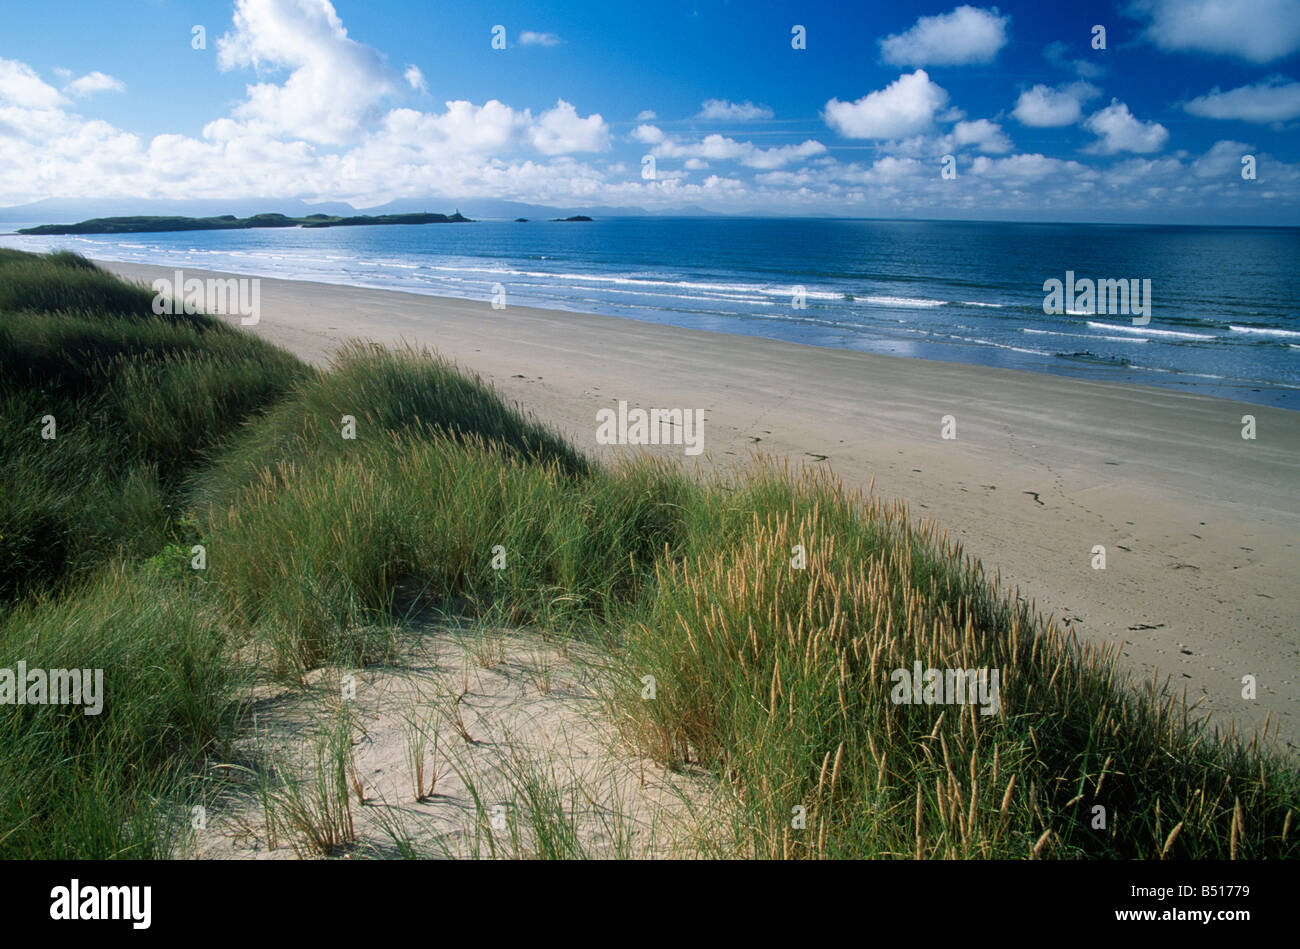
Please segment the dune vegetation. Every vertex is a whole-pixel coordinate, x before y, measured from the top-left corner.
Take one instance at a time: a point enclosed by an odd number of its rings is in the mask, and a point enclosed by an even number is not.
[[[361,666],[386,656],[414,601],[437,610],[580,639],[600,648],[609,722],[631,748],[668,768],[699,767],[718,783],[725,833],[700,835],[699,856],[752,858],[1271,858],[1299,856],[1300,770],[1262,739],[1218,732],[1159,682],[1130,682],[1112,653],[1081,644],[1008,592],[932,525],[912,522],[903,505],[848,489],[830,476],[761,462],[742,472],[696,478],[655,459],[598,465],[474,377],[426,352],[352,344],[325,371],[209,316],[154,316],[149,292],[122,282],[77,256],[0,253],[0,667],[103,668],[104,713],[57,705],[0,706],[0,855],[12,858],[164,857],[174,852],[189,809],[248,722],[246,646],[257,644],[276,675],[295,683],[320,666]],[[998,670],[1001,707],[992,715],[973,704],[895,704],[893,672],[923,668]]]

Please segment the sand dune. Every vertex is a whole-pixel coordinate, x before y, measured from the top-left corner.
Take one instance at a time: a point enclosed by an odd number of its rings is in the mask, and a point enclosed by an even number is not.
[[[232,781],[212,807],[210,825],[187,840],[177,855],[205,859],[280,859],[321,857],[293,813],[291,786],[316,794],[322,778],[313,756],[314,744],[343,718],[350,740],[347,789],[354,840],[330,856],[394,858],[403,854],[397,840],[425,858],[507,857],[664,858],[694,855],[714,801],[711,781],[701,774],[672,773],[625,747],[596,693],[602,657],[591,645],[543,637],[539,632],[467,625],[426,616],[403,627],[400,648],[388,661],[354,673],[349,700],[341,701],[341,670],[315,669],[299,688],[266,678],[251,693],[256,726],[241,736],[233,756],[246,765],[221,771]],[[534,831],[564,808],[561,839],[540,845]],[[257,773],[279,773],[269,803],[258,791]],[[417,798],[413,755],[424,757],[423,781]],[[416,728],[425,733],[422,747],[411,743]]]
[[[755,449],[801,463],[828,465],[847,481],[907,500],[915,517],[934,519],[1020,593],[1083,637],[1117,643],[1137,674],[1167,676],[1224,727],[1231,721],[1248,731],[1270,717],[1291,750],[1300,750],[1300,593],[1295,545],[1300,509],[1300,413],[1160,389],[1087,382],[1045,375],[849,352],[588,315],[480,303],[304,282],[262,279],[262,322],[249,330],[319,363],[349,338],[424,344],[478,373],[593,455],[648,449],[707,466],[741,464]],[[690,459],[679,446],[632,448],[596,444],[596,412],[623,400],[633,407],[704,409],[704,454]],[[172,275],[174,268],[104,262],[109,270],[136,281]],[[1242,676],[1258,678],[1257,699],[1242,699]],[[1241,418],[1255,416],[1259,437],[1243,440]],[[1094,545],[1105,546],[1106,570],[1092,569]],[[941,439],[941,419],[955,418],[956,439]]]

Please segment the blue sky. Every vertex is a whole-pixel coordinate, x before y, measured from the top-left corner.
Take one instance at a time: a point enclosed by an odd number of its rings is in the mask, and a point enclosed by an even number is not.
[[[735,213],[1300,223],[1300,0],[1128,0],[1088,3],[726,3],[366,2],[307,0],[200,2],[6,3],[0,37],[0,204],[87,197],[344,200],[363,208],[395,199],[492,197],[563,206],[637,206],[664,213],[690,206]],[[1242,178],[1243,155],[1253,159],[1255,179]],[[803,26],[807,48],[794,49],[794,27]],[[1092,48],[1096,26],[1105,27],[1105,49]],[[194,26],[204,27],[205,48],[193,49]],[[493,47],[496,26],[503,27],[505,49]]]

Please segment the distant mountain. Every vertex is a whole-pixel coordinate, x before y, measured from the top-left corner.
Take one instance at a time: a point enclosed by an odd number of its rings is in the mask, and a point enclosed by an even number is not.
[[[99,199],[43,199],[42,200],[22,205],[0,208],[0,221],[13,222],[68,223],[94,218],[136,216],[159,216],[212,217],[231,215],[243,218],[262,213],[279,213],[291,217],[306,217],[313,214],[324,214],[334,216],[353,216],[358,210],[345,202],[329,202],[314,204],[295,199],[282,200],[254,199],[225,200]]]
[[[146,233],[206,230],[258,229],[299,227],[309,229],[349,226],[384,225],[417,225],[435,223],[471,223],[471,219],[459,214],[419,213],[370,216],[334,216],[316,214],[294,219],[277,213],[264,213],[245,218],[237,218],[232,215],[201,218],[173,216],[141,216],[97,218],[70,225],[42,225],[18,230],[18,234],[41,235]]]
[[[494,219],[514,221],[520,218],[548,220],[578,216],[600,218],[642,216],[719,216],[715,213],[695,206],[675,209],[669,212],[655,212],[639,207],[612,207],[590,206],[585,207],[551,206],[487,198],[444,198],[433,197],[424,199],[398,199],[376,207],[359,209],[368,214],[401,213],[414,213],[426,211],[433,207],[458,209],[462,213],[476,219]]]
[[[448,198],[432,196],[427,198],[394,200],[378,206],[358,207],[338,200],[313,204],[297,199],[174,200],[154,199],[80,199],[54,198],[0,209],[0,222],[20,222],[24,224],[67,224],[97,218],[132,217],[188,217],[201,218],[231,215],[241,218],[276,212],[292,218],[303,218],[314,214],[347,217],[361,213],[372,215],[444,212],[453,207],[469,218],[512,221],[520,217],[547,220],[581,215],[597,218],[641,216],[721,216],[698,205],[655,212],[640,207],[552,206],[488,198]]]

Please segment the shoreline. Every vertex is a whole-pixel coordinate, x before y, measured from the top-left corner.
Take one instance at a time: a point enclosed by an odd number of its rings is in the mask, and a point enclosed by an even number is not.
[[[611,289],[600,265],[594,273],[562,266],[554,282],[529,283],[535,276],[523,262],[500,271],[448,268],[450,274],[434,273],[396,247],[340,272],[341,248],[318,248],[332,264],[322,267],[286,248],[284,258],[254,250],[199,250],[185,242],[171,248],[131,243],[117,246],[74,236],[72,243],[51,238],[19,238],[42,244],[45,250],[64,249],[125,264],[152,266],[160,260],[180,269],[237,272],[252,277],[310,282],[477,302],[488,300],[489,281],[515,274],[526,286],[511,288],[510,305],[624,319],[852,351],[1033,372],[1081,380],[1171,390],[1300,411],[1300,379],[1294,375],[1300,343],[1286,342],[1295,331],[1267,321],[1254,330],[1251,318],[1238,312],[1206,323],[1174,314],[1164,328],[1129,326],[1126,319],[1112,326],[1109,316],[1082,317],[1042,316],[1039,296],[1023,297],[1005,287],[964,295],[955,288],[934,287],[916,295],[901,286],[860,297],[874,315],[859,325],[848,288],[829,284],[814,294],[835,301],[814,316],[775,315],[768,281],[742,276],[697,285],[721,290],[737,279],[733,291],[762,298],[751,308],[718,301],[696,310],[691,289],[681,298],[666,285],[647,290]],[[937,306],[942,326],[926,316]],[[166,245],[169,234],[154,234]],[[397,253],[399,262],[383,259]]]
[[[496,311],[485,303],[402,292],[261,277],[262,319],[252,331],[320,365],[348,338],[426,345],[487,380],[595,458],[612,457],[627,449],[596,444],[596,411],[618,405],[705,410],[704,453],[691,459],[671,445],[649,449],[710,469],[742,463],[754,449],[794,463],[829,464],[848,484],[907,501],[913,517],[934,520],[1005,582],[1085,639],[1116,644],[1139,682],[1157,668],[1222,726],[1232,717],[1247,732],[1271,712],[1283,742],[1300,749],[1300,699],[1296,687],[1300,595],[1293,580],[1300,477],[1300,416],[1295,411],[1156,387],[842,350],[610,317],[516,306]],[[106,269],[133,281],[171,275],[176,267],[97,261]],[[1258,700],[1241,700],[1241,676],[1258,677]],[[1241,415],[1257,417],[1258,439],[1241,439]],[[955,416],[957,439],[940,438],[942,416]],[[1090,567],[1095,544],[1106,546],[1107,570]],[[186,267],[195,276],[233,276]]]

